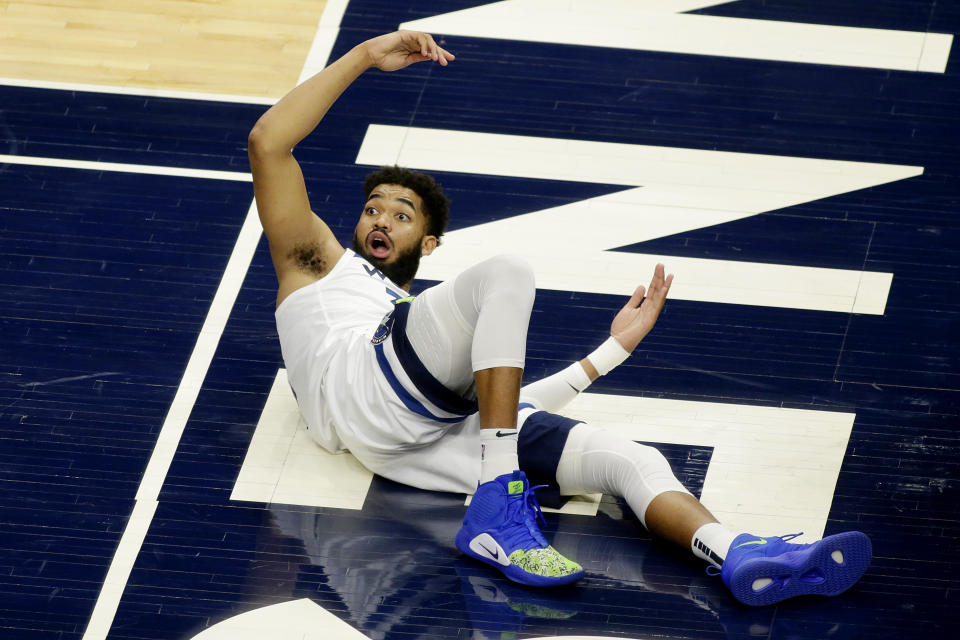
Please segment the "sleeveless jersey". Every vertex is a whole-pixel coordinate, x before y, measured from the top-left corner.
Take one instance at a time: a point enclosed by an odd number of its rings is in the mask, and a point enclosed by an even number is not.
[[[425,489],[472,493],[479,475],[479,424],[476,416],[458,417],[433,404],[415,386],[397,363],[390,340],[383,344],[384,319],[394,310],[394,301],[409,295],[361,256],[348,249],[327,276],[290,294],[277,308],[275,315],[286,372],[310,436],[328,451],[336,453],[348,450],[368,469],[393,480]],[[410,409],[414,401],[421,413]]]

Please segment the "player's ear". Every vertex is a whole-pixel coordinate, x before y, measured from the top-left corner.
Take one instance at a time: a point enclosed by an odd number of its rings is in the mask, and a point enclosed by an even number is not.
[[[438,245],[438,240],[435,236],[427,235],[422,238],[421,243],[421,256],[429,255],[435,250]]]

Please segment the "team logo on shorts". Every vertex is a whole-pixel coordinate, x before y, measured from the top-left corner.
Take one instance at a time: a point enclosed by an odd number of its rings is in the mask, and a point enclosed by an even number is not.
[[[386,314],[377,329],[374,333],[370,343],[378,345],[384,342],[390,334],[394,320],[391,312]]]

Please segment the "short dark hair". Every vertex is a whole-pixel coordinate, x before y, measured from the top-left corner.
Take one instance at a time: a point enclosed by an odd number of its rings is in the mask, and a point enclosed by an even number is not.
[[[369,198],[371,192],[378,186],[384,184],[395,184],[411,189],[422,199],[426,216],[426,233],[435,237],[439,240],[445,231],[449,220],[449,209],[450,201],[444,193],[440,184],[427,174],[394,165],[382,167],[378,170],[370,173],[366,176],[363,186],[365,200]]]

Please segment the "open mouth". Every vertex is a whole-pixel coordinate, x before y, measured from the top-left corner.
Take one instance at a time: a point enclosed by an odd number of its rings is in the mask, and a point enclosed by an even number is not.
[[[383,232],[377,231],[372,231],[367,237],[366,245],[370,254],[376,258],[380,259],[384,259],[390,254],[391,248],[391,244],[389,239]]]

